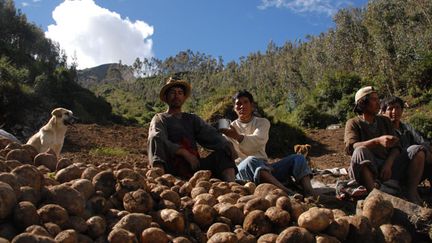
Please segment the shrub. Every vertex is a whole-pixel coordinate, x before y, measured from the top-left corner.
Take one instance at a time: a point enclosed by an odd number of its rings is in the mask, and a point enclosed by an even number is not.
[[[432,139],[432,119],[431,119],[424,114],[422,113],[415,113],[408,119],[410,124],[427,139],[430,140]]]
[[[295,116],[296,122],[299,126],[311,128],[324,128],[328,125],[336,122],[337,121],[336,117],[326,113],[318,111],[318,108],[313,105],[309,104],[303,104],[299,106],[298,106],[296,110],[295,111]]]

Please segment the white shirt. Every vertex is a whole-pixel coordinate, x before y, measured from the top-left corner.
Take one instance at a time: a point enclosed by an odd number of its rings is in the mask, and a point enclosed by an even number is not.
[[[237,119],[230,124],[235,128],[238,133],[244,136],[244,138],[240,144],[236,139],[228,138],[233,144],[235,149],[239,156],[236,160],[237,164],[249,156],[253,156],[267,161],[268,157],[265,151],[265,147],[269,137],[270,122],[265,118],[255,117],[255,115],[249,123],[244,123]]]

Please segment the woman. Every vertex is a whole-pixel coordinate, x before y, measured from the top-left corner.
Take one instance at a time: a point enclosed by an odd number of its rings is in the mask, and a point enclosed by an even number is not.
[[[230,128],[224,129],[220,129],[222,133],[230,139],[238,155],[237,161],[239,173],[236,175],[236,179],[253,181],[257,184],[262,183],[270,183],[275,185],[289,194],[293,192],[281,183],[290,180],[291,176],[302,186],[305,196],[315,196],[310,180],[313,175],[304,156],[296,154],[290,155],[275,163],[271,164],[267,162],[268,158],[265,149],[266,144],[269,136],[270,122],[265,118],[254,116],[255,104],[252,94],[245,90],[238,92],[234,97],[234,110],[239,118],[231,123]]]

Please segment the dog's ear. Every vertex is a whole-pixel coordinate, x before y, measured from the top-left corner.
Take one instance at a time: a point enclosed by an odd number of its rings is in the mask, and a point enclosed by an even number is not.
[[[310,144],[305,144],[305,146],[308,150],[312,147],[311,146]]]
[[[294,152],[297,153],[299,152],[300,146],[301,145],[296,144],[298,145],[294,145]]]
[[[52,116],[61,117],[62,117],[62,108],[57,108],[53,110],[51,114]]]

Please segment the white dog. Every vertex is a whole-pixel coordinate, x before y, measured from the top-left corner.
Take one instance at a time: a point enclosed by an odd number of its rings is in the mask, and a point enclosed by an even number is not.
[[[58,159],[63,146],[66,130],[67,132],[67,126],[73,123],[77,118],[73,116],[73,112],[69,110],[62,108],[56,108],[51,112],[52,117],[51,118],[46,125],[45,125],[35,134],[27,141],[27,144],[31,145],[36,148],[39,153],[46,152],[50,147],[56,154]]]

